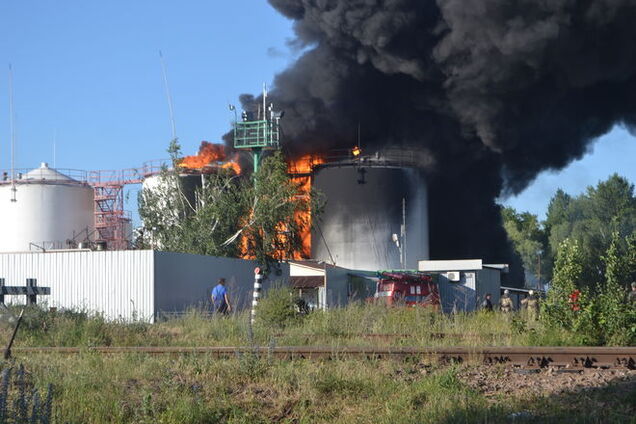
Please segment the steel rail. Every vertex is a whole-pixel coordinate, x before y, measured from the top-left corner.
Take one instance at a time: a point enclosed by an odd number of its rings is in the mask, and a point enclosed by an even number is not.
[[[292,337],[296,337],[308,339],[318,339],[322,337],[345,339],[350,338],[383,339],[389,340],[394,339],[414,339],[421,338],[442,339],[446,338],[467,339],[489,339],[499,337],[510,337],[514,335],[510,333],[488,333],[484,334],[470,333],[454,333],[433,332],[429,333],[414,334],[408,333],[348,333],[336,335],[318,334],[290,334],[278,333],[273,335],[277,338]]]
[[[13,348],[13,356],[40,354],[77,354],[85,352],[91,352],[103,354],[205,354],[219,359],[236,357],[251,354],[287,360],[296,359],[318,360],[323,359],[369,359],[373,360],[394,359],[408,359],[458,363],[475,361],[487,364],[505,364],[533,368],[557,367],[580,368],[617,368],[636,369],[636,347],[443,347],[340,347],[306,346],[254,347],[244,346],[202,347],[158,346],[100,347],[23,347]]]

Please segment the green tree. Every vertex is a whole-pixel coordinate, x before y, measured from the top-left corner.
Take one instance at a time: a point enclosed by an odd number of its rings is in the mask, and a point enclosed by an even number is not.
[[[194,189],[186,187],[185,179],[180,176],[181,151],[177,140],[173,140],[168,150],[170,154],[173,166],[162,170],[155,180],[141,191],[138,198],[140,216],[143,223],[142,246],[161,250],[219,256],[237,256],[239,252],[238,243],[225,243],[239,228],[238,222],[242,214],[242,206],[240,200],[242,181],[229,171],[221,169],[218,173],[203,176],[202,186]]]
[[[274,260],[294,257],[302,248],[302,234],[310,229],[312,222],[320,216],[323,202],[319,193],[312,191],[308,196],[299,194],[299,186],[289,177],[287,166],[281,153],[278,151],[265,159],[254,177],[241,193],[246,209],[241,221],[243,225],[237,234],[242,233],[246,242],[247,254],[262,263],[267,264]],[[308,214],[311,210],[311,220]]]
[[[577,318],[575,329],[580,335],[585,343],[632,345],[636,340],[636,309],[626,302],[626,285],[629,280],[630,270],[635,266],[633,260],[634,251],[621,252],[622,241],[618,231],[613,231],[610,245],[602,259],[605,264],[604,282],[597,289],[597,294],[593,296],[585,296],[582,303],[583,309]],[[632,250],[634,237],[627,241]]]
[[[604,285],[601,287],[599,297],[600,304],[599,323],[610,340],[619,338],[623,335],[628,336],[629,327],[627,310],[628,306],[625,301],[625,288],[628,284],[629,270],[630,264],[627,263],[627,256],[620,253],[620,237],[618,231],[613,231],[610,245],[606,253],[602,259],[606,266],[605,279]]]
[[[277,259],[290,257],[301,248],[300,234],[308,229],[311,224],[308,219],[302,219],[310,209],[314,217],[320,213],[321,207],[318,195],[298,196],[298,187],[288,176],[286,163],[279,151],[264,160],[259,170],[253,177],[236,175],[228,170],[220,169],[215,173],[203,176],[201,186],[193,190],[186,187],[185,179],[180,176],[181,149],[177,141],[173,140],[168,150],[173,164],[172,169],[163,169],[155,184],[142,190],[139,196],[139,211],[143,224],[143,235],[140,245],[161,250],[219,256],[240,257],[250,257],[267,266]]]
[[[586,193],[576,197],[571,197],[560,190],[553,197],[549,207],[545,224],[545,229],[549,247],[549,255],[554,257],[564,239],[571,238],[578,241],[583,258],[582,285],[596,290],[602,284],[607,264],[601,259],[610,246],[613,232],[618,232],[620,241],[618,248],[622,255],[628,248],[627,241],[636,230],[636,199],[634,195],[634,186],[624,178],[614,174],[605,181],[599,182],[596,187],[588,187]]]
[[[502,216],[505,230],[515,249],[520,255],[525,270],[533,275],[544,282],[551,272],[551,260],[546,260],[547,242],[545,233],[537,216],[528,212],[518,213],[511,207],[507,207],[502,210]]]
[[[566,239],[561,244],[557,252],[557,256],[552,281],[545,300],[542,304],[542,318],[549,326],[569,329],[573,327],[576,316],[569,303],[569,296],[577,287],[581,285],[581,278],[583,271],[583,257],[581,253],[581,248],[576,240]]]

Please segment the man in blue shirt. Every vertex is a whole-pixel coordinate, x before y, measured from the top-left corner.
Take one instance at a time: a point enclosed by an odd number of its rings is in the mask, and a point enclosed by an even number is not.
[[[211,297],[214,308],[216,312],[225,315],[229,314],[231,311],[231,306],[228,295],[225,285],[226,282],[224,278],[220,278],[216,286],[212,289],[211,293]]]

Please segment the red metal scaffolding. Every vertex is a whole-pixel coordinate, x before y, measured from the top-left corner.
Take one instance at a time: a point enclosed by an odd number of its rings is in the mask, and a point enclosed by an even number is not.
[[[133,168],[121,170],[111,170],[89,171],[88,176],[88,182],[94,189],[94,207],[96,236],[95,241],[105,243],[108,250],[124,250],[129,248],[130,240],[129,228],[131,223],[131,216],[129,212],[124,210],[124,185],[143,183],[144,178],[159,173],[163,164],[161,161],[146,162],[141,168]]]

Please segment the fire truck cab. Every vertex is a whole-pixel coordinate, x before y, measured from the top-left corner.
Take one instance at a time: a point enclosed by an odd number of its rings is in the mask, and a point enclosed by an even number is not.
[[[437,284],[430,275],[418,272],[392,271],[384,271],[377,274],[379,278],[376,287],[376,292],[374,296],[374,303],[385,304],[391,306],[414,306],[431,307],[437,310],[440,306],[440,299]]]

